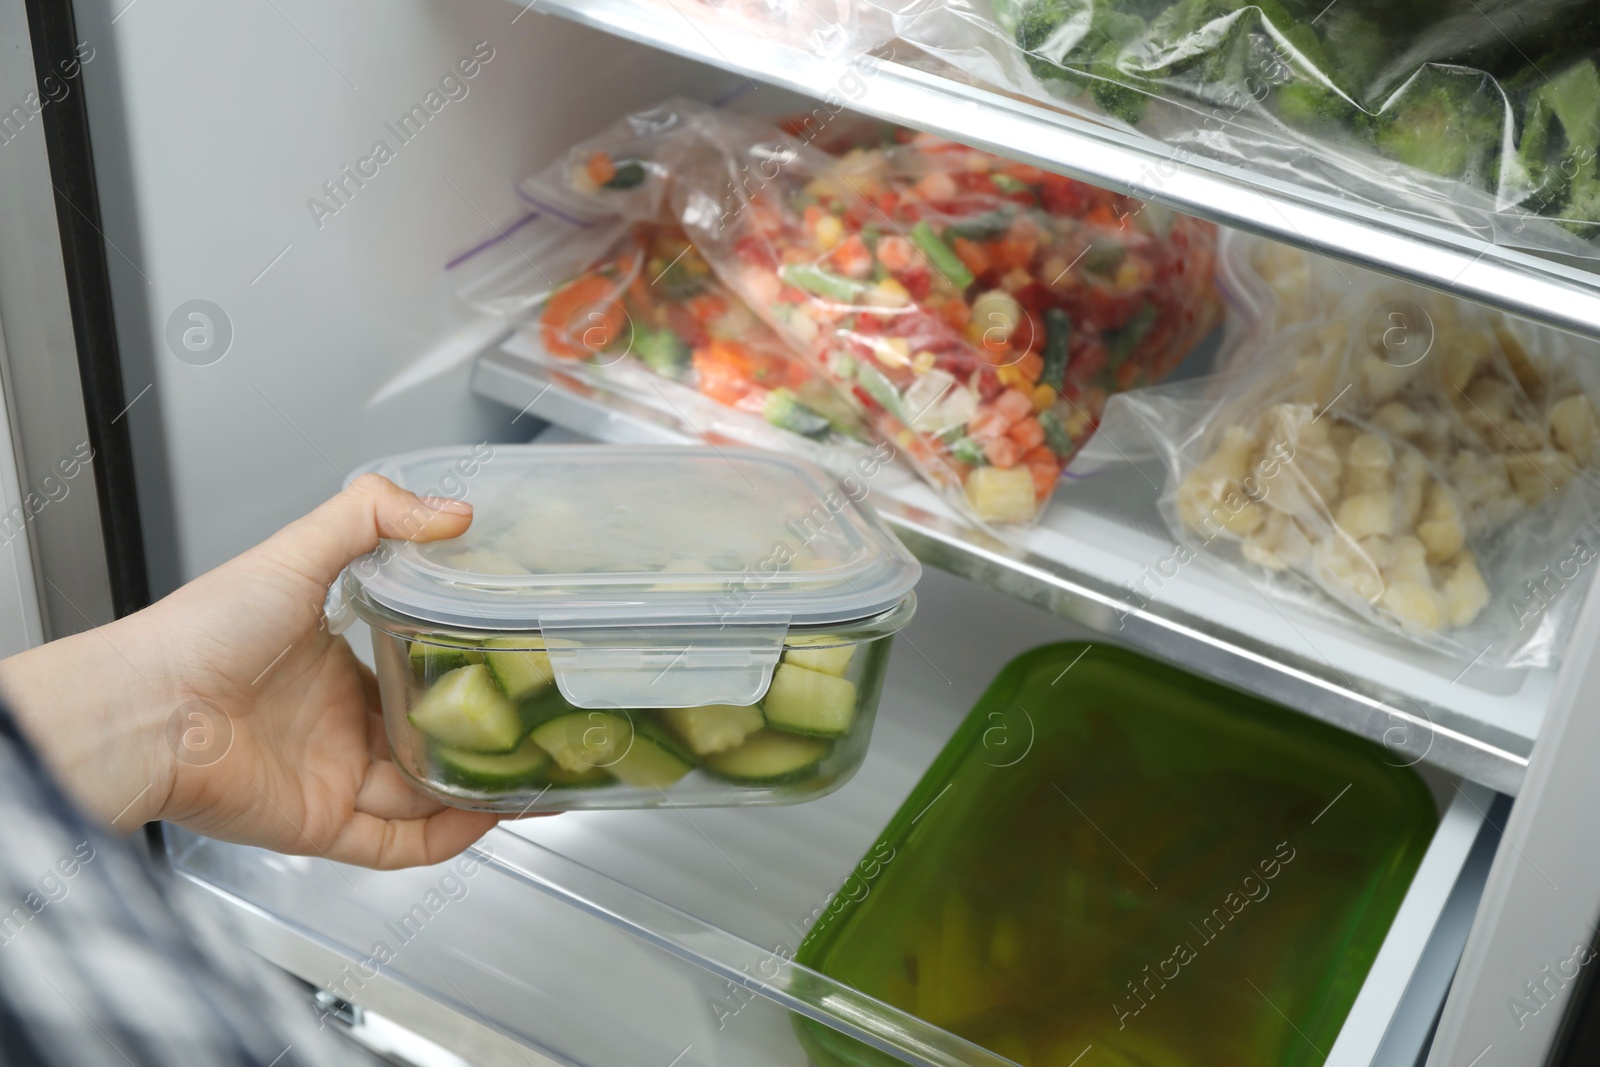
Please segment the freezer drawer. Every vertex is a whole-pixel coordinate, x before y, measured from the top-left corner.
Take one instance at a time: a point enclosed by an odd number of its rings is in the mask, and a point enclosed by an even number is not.
[[[412,872],[378,873],[263,853],[173,833],[173,865],[218,901],[244,905],[246,944],[291,935],[329,951],[302,976],[360,1003],[369,983],[393,982],[428,995],[457,1014],[562,1062],[602,1065],[624,1062],[724,1065],[805,1063],[788,1018],[798,1010],[918,1064],[995,1064],[1007,1062],[939,1029],[787,962],[813,917],[866,851],[1000,666],[1023,648],[1076,635],[1067,623],[954,577],[932,572],[920,590],[922,609],[895,654],[871,754],[856,780],[831,797],[790,808],[577,813],[500,828],[483,840],[466,870],[450,865]],[[1493,849],[1484,818],[1493,798],[1483,788],[1437,778],[1444,818],[1336,1046],[1325,1051],[1336,1064],[1414,1063],[1448,985]]]

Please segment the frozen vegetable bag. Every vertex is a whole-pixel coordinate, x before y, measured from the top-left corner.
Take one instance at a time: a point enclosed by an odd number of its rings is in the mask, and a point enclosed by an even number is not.
[[[708,110],[693,117],[684,133],[669,194],[675,215],[719,275],[833,382],[912,463],[965,513],[987,524],[1031,523],[1049,498],[1064,464],[1094,429],[1109,393],[1162,379],[1216,322],[1219,309],[1213,286],[1215,228],[1206,223],[934,137],[902,133],[900,142],[830,157],[758,121]]]
[[[631,398],[687,425],[703,436],[798,454],[837,471],[849,470],[867,450],[865,425],[824,380],[717,278],[663,205],[673,130],[680,129],[683,114],[671,108],[631,117],[581,143],[518,189],[529,215],[497,232],[489,245],[457,261],[464,297],[478,307],[525,323],[515,351],[585,386]],[[816,134],[823,143],[848,145],[884,135],[882,126],[841,121]]]
[[[1253,277],[1257,298],[1272,292],[1228,379],[1174,386],[1116,399],[1106,433],[1120,436],[1133,420],[1161,445],[1171,470],[1163,508],[1171,532],[1193,551],[1212,553],[1273,594],[1316,606],[1335,602],[1377,628],[1465,660],[1514,667],[1552,664],[1600,548],[1600,425],[1596,419],[1595,344],[1439,294],[1230,233],[1227,277],[1250,279],[1254,263],[1275,267],[1276,281]]]
[[[1600,223],[1600,81],[1595,65],[1600,29],[1596,6],[1576,0],[1338,0],[933,0],[912,4],[875,0],[893,19],[901,38],[989,83],[1075,112],[1114,120],[1172,146],[1345,198],[1438,219],[1497,243],[1595,256]]]

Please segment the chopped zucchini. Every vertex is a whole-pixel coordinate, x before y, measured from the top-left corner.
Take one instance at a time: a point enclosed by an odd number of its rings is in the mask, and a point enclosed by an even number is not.
[[[627,785],[645,789],[663,789],[681,779],[695,767],[695,760],[668,732],[649,720],[639,718],[634,721],[632,741],[625,752],[607,768],[611,774]]]
[[[815,774],[821,762],[831,750],[831,742],[821,739],[795,736],[771,730],[763,730],[756,733],[736,748],[707,757],[704,763],[705,770],[717,777],[744,784],[777,784],[806,778]]]
[[[715,704],[697,707],[662,709],[660,713],[665,722],[689,747],[697,756],[705,756],[735,747],[766,724],[760,706],[741,706],[725,704]]]
[[[784,653],[783,660],[797,667],[843,678],[851,662],[857,646],[852,644],[833,647],[811,649],[807,648],[792,649]]]
[[[603,767],[609,771],[621,754],[626,752],[633,739],[633,727],[628,713],[623,711],[575,710],[550,719],[535,728],[532,733],[534,740],[552,755],[558,765],[567,771],[579,772]]]
[[[418,681],[427,682],[466,665],[484,662],[481,654],[477,652],[475,644],[462,639],[436,634],[424,634],[409,643],[409,659],[412,671]]]
[[[433,751],[434,764],[440,780],[449,784],[481,792],[509,792],[537,784],[540,776],[551,764],[550,756],[530,738],[509,754],[485,754],[438,746]]]
[[[469,664],[445,674],[424,693],[408,717],[413,726],[436,742],[452,748],[481,753],[510,753],[517,749],[526,733],[516,707],[500,690],[482,664]]]
[[[1036,507],[1036,499],[1032,476],[1028,468],[1023,466],[1004,468],[988,466],[971,470],[965,485],[966,494],[974,510],[982,520],[999,523],[1017,523],[1027,521],[1033,517]]]
[[[491,638],[483,643],[482,661],[507,697],[519,703],[554,683],[554,678],[548,653],[541,649],[527,649],[528,639],[514,638]]]
[[[771,684],[762,703],[768,725],[785,732],[825,738],[841,737],[849,731],[856,713],[856,686],[843,678],[781,662],[774,672]]]
[[[616,781],[605,768],[594,767],[576,771],[572,771],[552,762],[533,784],[540,785],[547,785],[554,789],[570,789],[591,788],[606,785]]]

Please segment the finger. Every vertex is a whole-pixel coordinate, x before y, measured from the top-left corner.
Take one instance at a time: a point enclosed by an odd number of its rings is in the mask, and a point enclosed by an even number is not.
[[[420,792],[407,781],[401,771],[390,760],[372,762],[356,796],[354,806],[354,811],[387,820],[400,820],[424,818],[444,810],[444,805]]]
[[[436,864],[459,854],[494,827],[498,820],[495,814],[447,808],[427,818],[386,820],[360,812],[354,814],[328,849],[328,859],[383,870]]]
[[[420,497],[375,474],[365,474],[306,516],[285,527],[262,545],[262,550],[321,583],[330,583],[349,562],[376,549],[381,538],[423,542],[459,536],[472,522],[472,506],[466,502],[440,497]]]

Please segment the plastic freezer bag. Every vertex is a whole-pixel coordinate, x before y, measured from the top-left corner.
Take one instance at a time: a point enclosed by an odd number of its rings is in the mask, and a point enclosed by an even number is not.
[[[1213,285],[1215,229],[1207,223],[931,136],[904,134],[902,143],[854,150],[836,160],[747,118],[709,111],[697,117],[671,185],[672,210],[715,270],[796,349],[803,352],[911,462],[963,512],[984,524],[1031,523],[1051,496],[1063,465],[1093,431],[1111,392],[1161,380],[1216,323],[1220,307]]]
[[[670,170],[670,131],[680,128],[685,113],[669,110],[648,116],[633,116],[575,148],[518,189],[534,216],[525,227],[498,230],[500,239],[460,264],[463,296],[480,308],[529,322],[519,350],[551,370],[606,392],[626,396],[685,424],[709,440],[726,440],[798,454],[836,471],[851,469],[868,449],[864,424],[814,369],[792,352],[714,273],[666,213],[665,182]],[[882,128],[859,124],[830,132],[830,137],[849,140],[882,136]]]
[[[1241,569],[1249,580],[1298,603],[1338,604],[1375,626],[1450,655],[1501,667],[1551,664],[1600,545],[1600,425],[1595,418],[1594,345],[1466,302],[1307,257],[1313,288],[1345,297],[1294,322],[1270,313],[1256,324],[1231,376],[1117,398],[1107,432],[1120,435],[1137,422],[1167,458],[1170,475],[1161,506],[1170,529],[1190,550],[1209,552]]]
[[[914,4],[875,0],[894,20],[898,35],[957,68],[1007,90],[1140,130],[1166,144],[1348,199],[1439,219],[1497,243],[1595,256],[1600,219],[1600,84],[1593,57],[1600,46],[1600,9],[1578,0],[1339,0],[960,0],[935,0]]]

